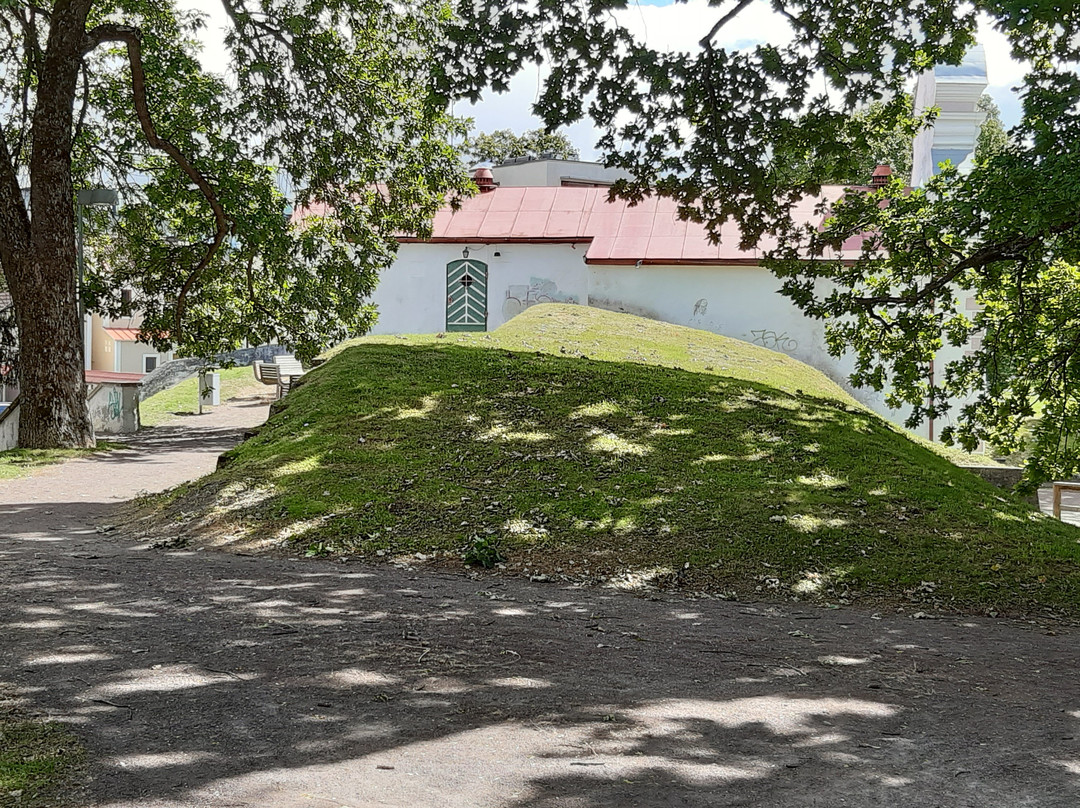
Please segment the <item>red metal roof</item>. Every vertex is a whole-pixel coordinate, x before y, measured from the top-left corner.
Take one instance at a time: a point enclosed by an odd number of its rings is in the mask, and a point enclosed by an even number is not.
[[[136,328],[121,328],[109,327],[104,329],[105,333],[114,340],[119,341],[127,341],[136,342],[140,341],[138,335],[140,330]]]
[[[93,370],[87,370],[85,373],[85,381],[90,384],[115,383],[135,383],[140,382],[145,374],[135,373],[128,373]]]
[[[539,243],[589,243],[585,262],[596,264],[736,264],[757,264],[763,249],[773,245],[764,242],[753,249],[740,249],[740,231],[733,221],[722,226],[719,243],[711,243],[703,225],[678,219],[674,200],[652,196],[633,206],[623,200],[609,201],[606,188],[546,187],[507,187],[463,200],[459,211],[446,207],[434,217],[432,243],[499,243],[514,242]],[[802,201],[794,211],[796,219],[820,226],[824,217],[816,212],[817,199]],[[844,257],[856,257],[862,242],[845,244]],[[838,186],[822,189],[827,198],[837,199],[844,191]],[[417,238],[401,238],[402,242],[418,242]]]

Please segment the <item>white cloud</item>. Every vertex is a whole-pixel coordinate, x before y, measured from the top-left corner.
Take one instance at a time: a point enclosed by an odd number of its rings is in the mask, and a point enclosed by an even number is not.
[[[1011,87],[1020,84],[1027,69],[1027,63],[1014,60],[1011,54],[1011,48],[1005,35],[992,27],[987,17],[982,15],[979,22],[978,39],[984,46],[986,51],[988,79],[991,87]]]

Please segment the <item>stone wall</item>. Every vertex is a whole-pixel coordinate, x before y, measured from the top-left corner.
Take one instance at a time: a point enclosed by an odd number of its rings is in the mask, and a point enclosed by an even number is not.
[[[996,487],[1013,491],[1022,478],[1024,469],[1020,467],[994,466],[972,466],[966,465],[961,467],[975,474]],[[1037,493],[1026,495],[1020,495],[1020,499],[1037,508],[1038,504]]]
[[[173,359],[161,365],[142,379],[141,399],[145,400],[195,375],[207,364],[205,360],[196,358]],[[272,361],[272,357],[290,352],[284,345],[265,345],[242,349],[217,356],[218,363],[230,363],[241,366],[250,365],[256,361]]]
[[[114,383],[110,382],[91,386],[88,392],[88,407],[94,429],[96,435],[134,434],[140,428],[139,407],[139,383]]]

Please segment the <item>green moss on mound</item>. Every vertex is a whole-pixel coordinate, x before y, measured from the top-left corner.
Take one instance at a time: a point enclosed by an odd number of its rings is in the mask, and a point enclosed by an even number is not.
[[[950,607],[1028,611],[1043,606],[1076,612],[1080,601],[1080,531],[1042,516],[915,442],[857,404],[819,372],[776,353],[710,334],[596,310],[558,306],[534,308],[492,334],[365,339],[346,345],[280,403],[260,434],[231,452],[226,468],[156,504],[166,514],[197,513],[196,533],[245,545],[282,546],[313,555],[333,553],[392,556],[410,552],[459,559],[470,546],[495,543],[507,569],[718,590],[824,599],[913,599]]]

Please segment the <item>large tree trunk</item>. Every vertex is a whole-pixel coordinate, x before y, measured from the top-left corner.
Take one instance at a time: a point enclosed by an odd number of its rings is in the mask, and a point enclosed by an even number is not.
[[[29,254],[22,254],[6,272],[17,311],[20,333],[20,446],[28,448],[85,447],[94,445],[94,435],[88,414],[83,370],[82,325],[79,320],[75,273],[77,265],[71,156],[73,113],[78,72],[86,41],[85,23],[92,0],[57,0],[53,8],[45,57],[37,93],[30,164],[31,196],[31,230]]]
[[[94,435],[87,408],[82,339],[77,303],[74,260],[45,260],[45,255],[31,259],[8,274],[18,320],[20,343],[20,386],[19,445],[24,448],[89,447],[94,446]]]

